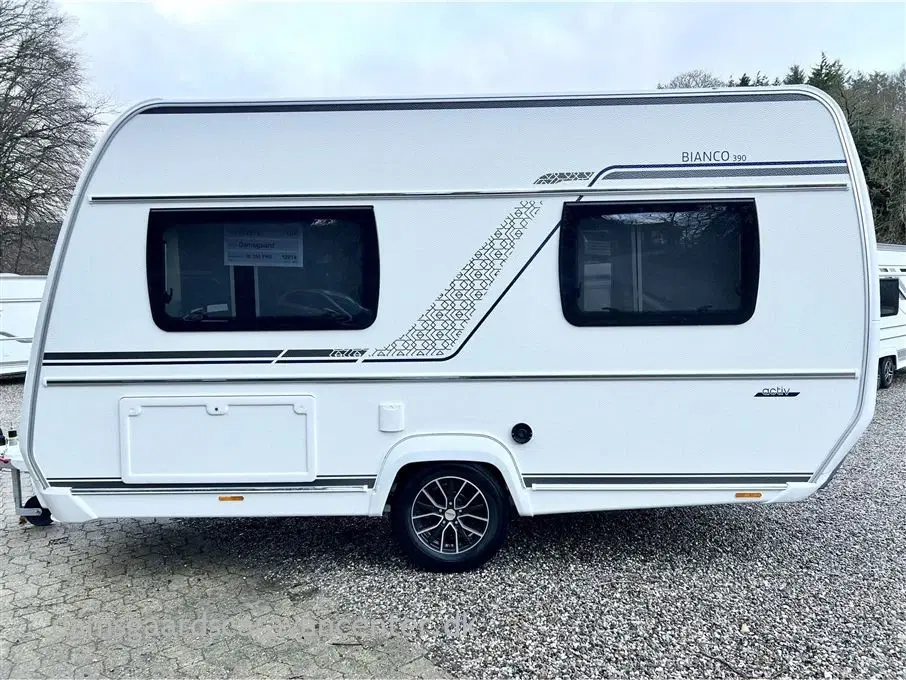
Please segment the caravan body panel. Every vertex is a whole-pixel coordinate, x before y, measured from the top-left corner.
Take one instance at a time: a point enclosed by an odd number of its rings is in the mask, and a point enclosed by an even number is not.
[[[891,291],[881,291],[881,305],[879,359],[891,357],[895,363],[896,370],[900,370],[906,363],[906,246],[890,244],[878,244],[878,271],[882,287],[890,285]],[[886,297],[885,292],[889,292],[890,301]]]
[[[31,347],[41,301],[43,295],[46,277],[3,273],[0,277],[0,377],[10,377],[25,374],[31,353]]]
[[[757,492],[761,501],[800,499],[827,481],[872,416],[878,294],[873,230],[861,168],[838,108],[816,90],[796,87],[608,96],[390,101],[146,104],[125,115],[100,143],[79,186],[53,261],[50,296],[43,307],[24,412],[26,458],[47,502],[66,515],[59,488],[78,500],[70,516],[380,514],[403,466],[442,460],[473,460],[496,469],[520,514],[747,501]],[[739,282],[714,296],[694,272],[709,264]],[[281,281],[351,278],[353,287],[291,289]],[[673,315],[665,311],[677,289],[705,303]],[[357,258],[375,257],[363,274],[330,254],[348,246]],[[723,225],[700,257],[693,248],[713,220]],[[315,215],[299,232],[285,231],[284,215]],[[222,240],[192,248],[205,229],[222,229]],[[244,503],[217,502],[230,489],[244,490]],[[316,235],[323,224],[345,225],[331,240]],[[316,309],[304,330],[286,319]],[[582,294],[571,298],[569,276],[582,278]],[[530,425],[531,439],[519,444],[514,427]],[[723,313],[739,296],[752,303]]]

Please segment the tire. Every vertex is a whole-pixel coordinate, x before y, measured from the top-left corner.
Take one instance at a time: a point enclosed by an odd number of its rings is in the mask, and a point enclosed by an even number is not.
[[[881,389],[885,389],[890,387],[894,381],[895,365],[892,357],[884,357],[879,362],[878,384]]]
[[[33,525],[42,527],[51,525],[52,523],[51,513],[49,509],[42,507],[39,500],[36,496],[31,496],[24,504],[24,508],[41,508],[42,511],[40,515],[32,516],[25,516],[26,520]]]
[[[397,490],[391,503],[391,523],[395,538],[411,563],[420,568],[440,572],[459,572],[475,569],[491,559],[504,543],[509,516],[509,504],[505,491],[493,476],[480,466],[459,463],[432,465],[421,469],[404,481]]]

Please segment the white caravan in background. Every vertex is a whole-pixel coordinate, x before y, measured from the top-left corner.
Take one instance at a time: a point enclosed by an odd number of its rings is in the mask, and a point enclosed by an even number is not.
[[[878,387],[887,388],[893,383],[896,371],[900,370],[906,360],[906,246],[890,244],[878,244],[878,268],[880,279],[879,295],[880,299],[880,315],[878,379]]]
[[[831,99],[811,87],[781,87],[595,95],[388,100],[149,102],[131,109],[109,128],[84,170],[56,248],[36,336],[13,464],[31,473],[37,495],[22,512],[36,522],[121,517],[389,515],[397,538],[413,563],[441,571],[474,568],[498,551],[509,517],[615,509],[802,500],[826,484],[872,417],[875,400],[879,307],[875,238],[865,181],[844,117]]]
[[[19,376],[26,372],[31,351],[31,346],[45,284],[46,276],[26,276],[9,273],[0,273],[0,378]]]

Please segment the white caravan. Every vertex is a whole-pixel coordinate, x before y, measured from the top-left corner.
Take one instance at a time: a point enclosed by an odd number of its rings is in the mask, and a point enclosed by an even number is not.
[[[878,376],[878,387],[887,388],[892,384],[897,370],[901,369],[906,361],[906,287],[906,246],[890,244],[878,244],[878,268],[880,279],[880,330]]]
[[[56,248],[39,320],[13,464],[29,470],[36,488],[31,520],[73,522],[112,517],[389,515],[396,535],[413,563],[442,571],[480,565],[500,548],[509,517],[614,509],[802,500],[828,481],[873,416],[880,303],[873,224],[863,174],[844,117],[828,96],[806,86],[602,95],[393,100],[149,102],[129,110],[106,133],[84,170]]]
[[[44,288],[46,276],[26,276],[9,273],[0,273],[0,378],[22,375],[26,372],[31,351],[32,341]]]

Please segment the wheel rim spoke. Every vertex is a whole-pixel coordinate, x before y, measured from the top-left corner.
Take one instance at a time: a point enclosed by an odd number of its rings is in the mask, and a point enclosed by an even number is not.
[[[443,540],[447,529],[449,525],[444,525],[442,529],[441,530],[439,546],[440,552],[442,553],[444,552],[443,545],[444,547],[444,542]]]
[[[478,489],[475,489],[475,494],[463,505],[455,509],[465,509],[471,505],[481,493]]]
[[[460,526],[466,531],[480,538],[484,532],[478,531],[470,527],[463,522],[460,522]]]
[[[489,518],[485,517],[481,517],[470,513],[460,513],[459,518],[466,518],[475,519],[486,523],[489,522]]]
[[[443,524],[443,519],[440,519],[436,524],[428,527],[417,532],[418,536],[428,532],[433,530],[439,527]]]
[[[466,481],[464,480],[463,479],[459,489],[455,495],[453,499],[452,504],[454,508],[458,508],[456,502],[463,490],[466,486]]]
[[[433,496],[428,492],[426,487],[419,492],[419,496],[424,495],[434,507],[441,510],[445,509],[445,505],[441,504],[434,500]]]
[[[449,503],[448,497],[447,497],[446,493],[440,483],[440,480],[435,480],[435,483],[437,487],[441,492],[443,496],[444,500],[444,506],[448,505]]]
[[[429,550],[445,556],[462,554],[476,547],[484,538],[490,526],[490,506],[483,492],[473,483],[459,476],[445,476],[430,480],[417,493],[410,509],[410,523],[416,537]],[[443,497],[443,504],[437,501],[439,495]],[[467,497],[465,504],[460,502]]]

